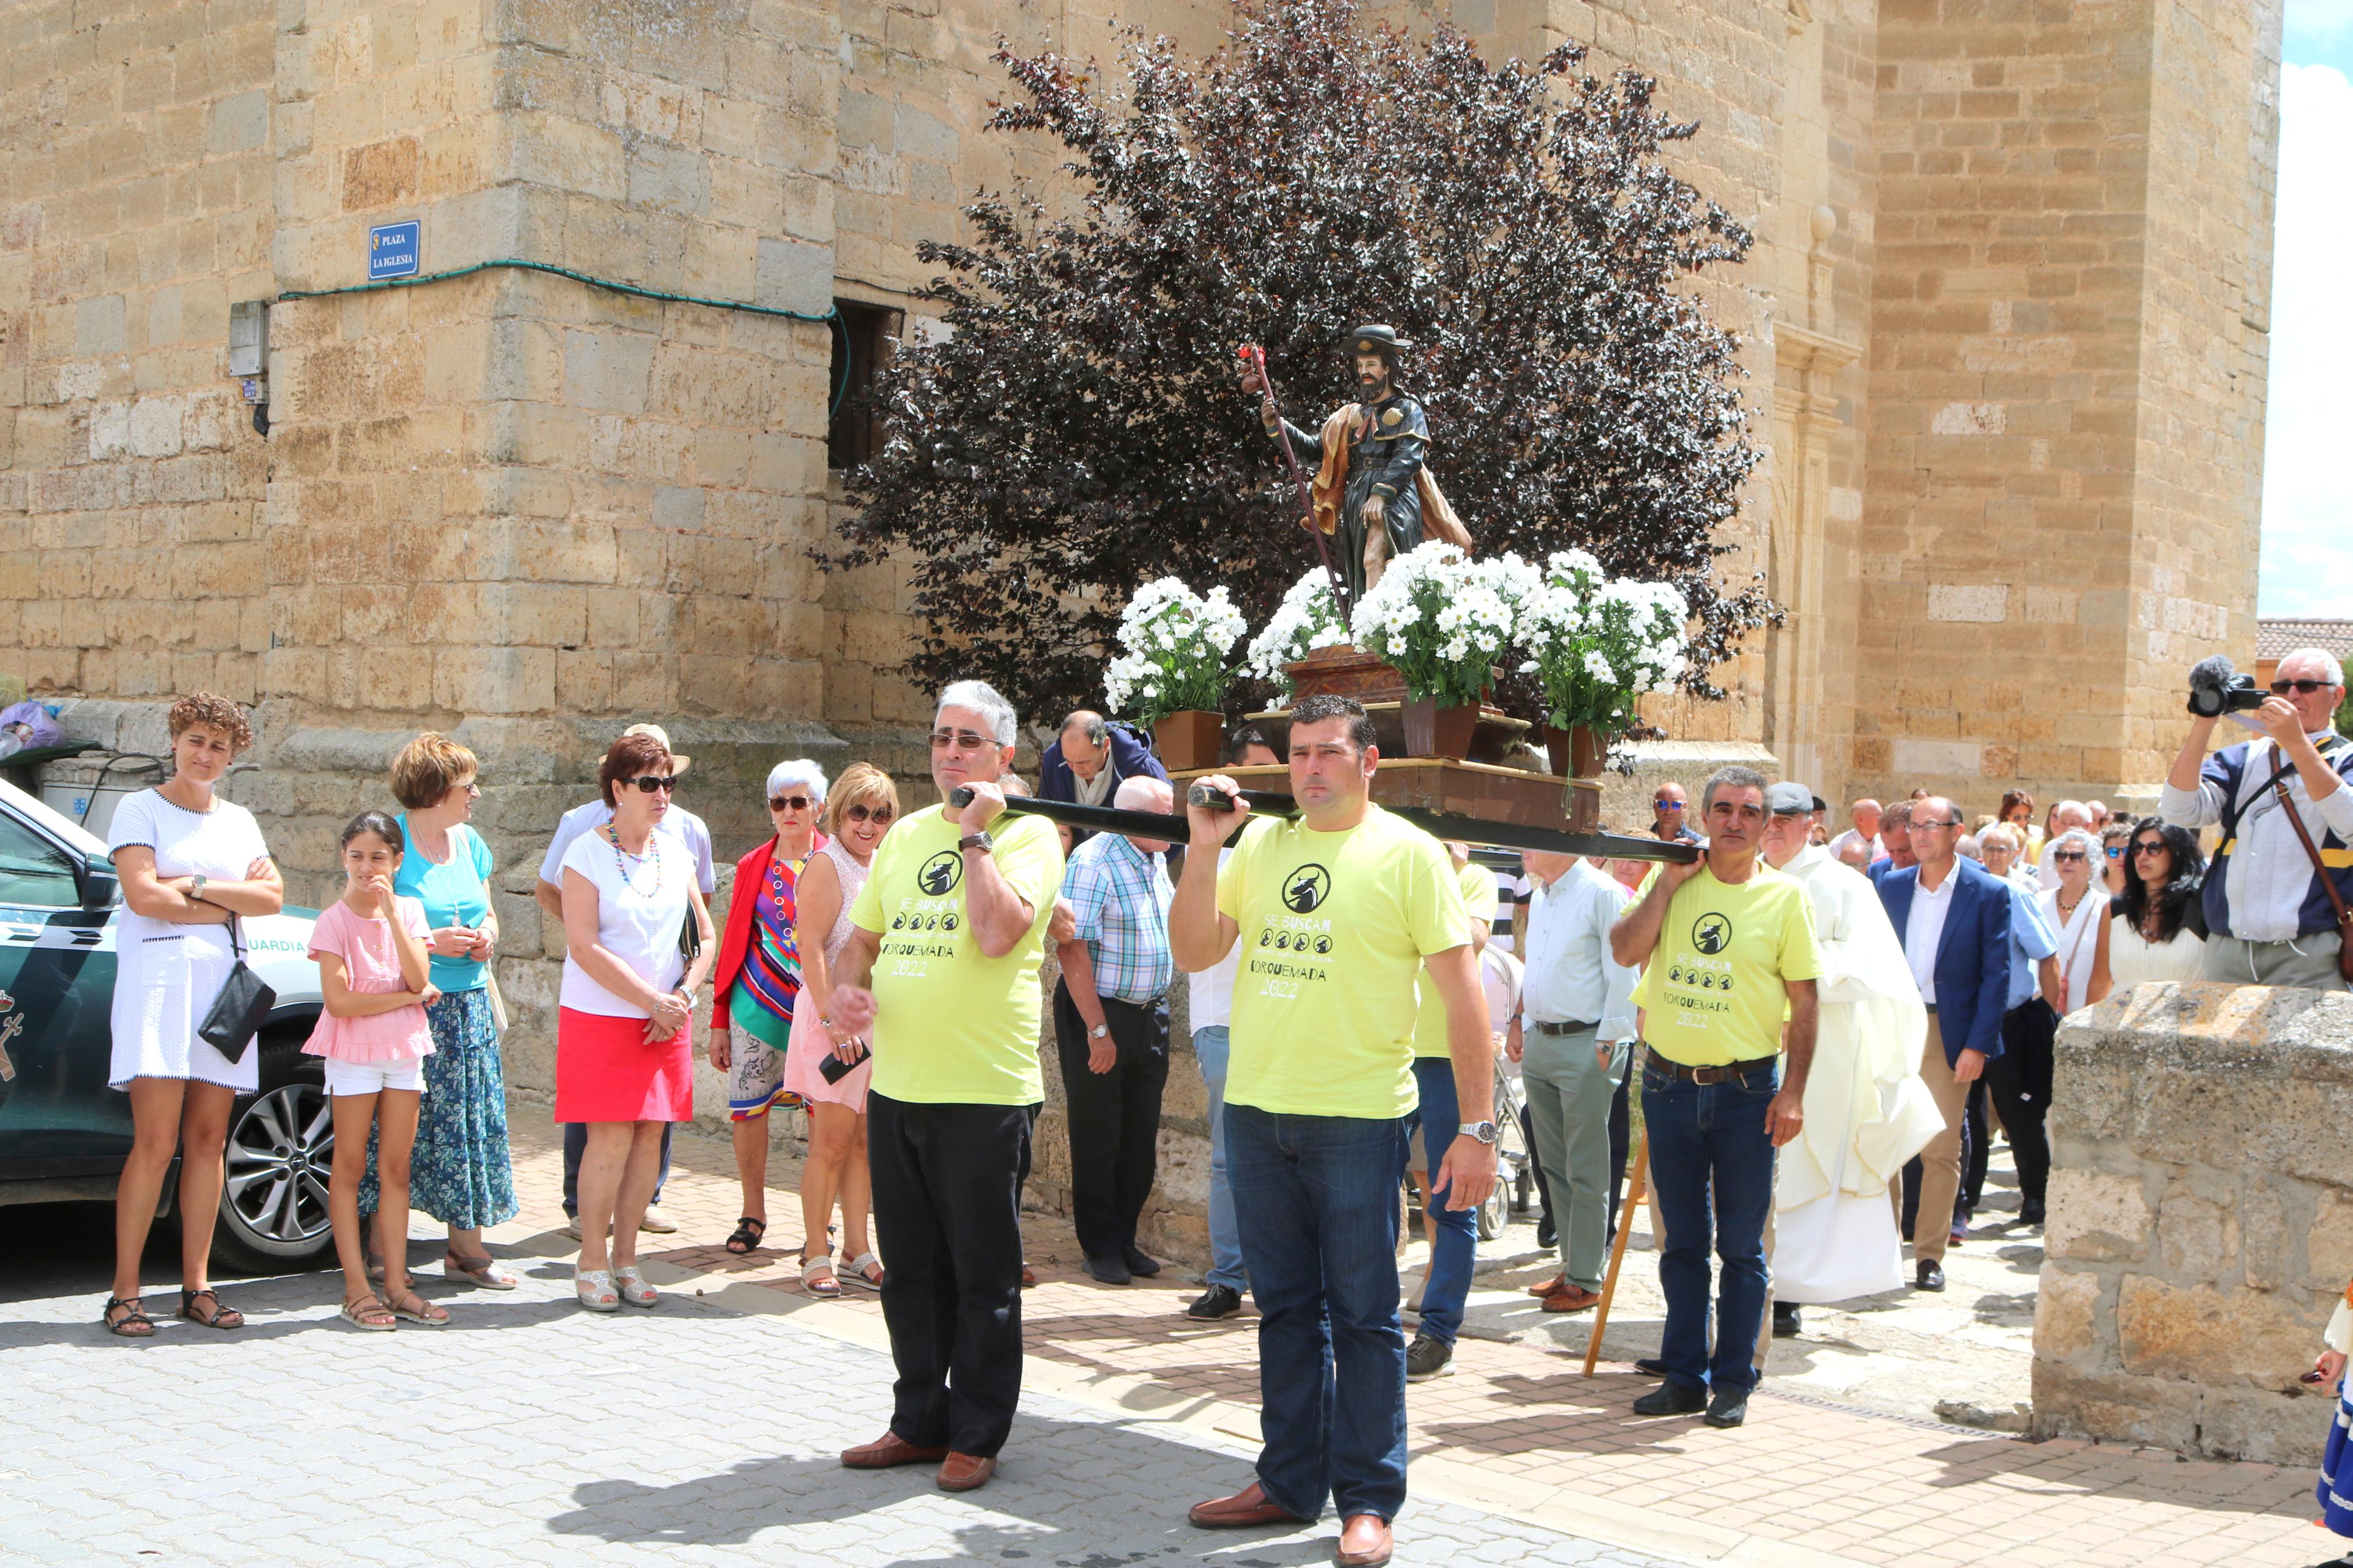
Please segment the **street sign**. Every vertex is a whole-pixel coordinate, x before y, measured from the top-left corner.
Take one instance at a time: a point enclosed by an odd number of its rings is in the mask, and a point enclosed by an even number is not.
[[[370,229],[369,279],[373,281],[416,275],[419,271],[421,223],[416,219],[405,223],[374,227]]]

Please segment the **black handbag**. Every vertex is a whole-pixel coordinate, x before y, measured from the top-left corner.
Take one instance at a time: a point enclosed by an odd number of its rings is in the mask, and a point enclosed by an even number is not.
[[[239,1061],[276,1003],[276,994],[246,963],[239,918],[232,914],[228,922],[236,961],[196,1033],[231,1063]]]

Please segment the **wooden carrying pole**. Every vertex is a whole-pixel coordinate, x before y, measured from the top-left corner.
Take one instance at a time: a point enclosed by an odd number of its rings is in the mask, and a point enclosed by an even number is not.
[[[1631,1228],[1633,1216],[1646,1194],[1647,1160],[1647,1129],[1638,1138],[1632,1164],[1631,1178],[1625,1195],[1607,1272],[1595,1313],[1583,1368],[1585,1377],[1593,1377]]]

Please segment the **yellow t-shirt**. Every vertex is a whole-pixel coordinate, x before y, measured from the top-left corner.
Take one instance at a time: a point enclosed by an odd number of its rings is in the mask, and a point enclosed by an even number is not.
[[[1417,975],[1417,1021],[1414,1037],[1415,1058],[1450,1058],[1446,1008],[1425,971]],[[1491,926],[1501,901],[1493,872],[1472,861],[1459,870],[1457,880],[1468,916],[1484,927]]]
[[[1404,1117],[1419,1104],[1411,1064],[1416,977],[1427,955],[1465,944],[1467,918],[1451,865],[1439,841],[1375,805],[1356,827],[1339,833],[1316,832],[1295,821],[1269,820],[1250,825],[1219,875],[1218,907],[1238,923],[1242,962],[1234,989],[1226,1100],[1275,1113],[1390,1119]]]
[[[1822,972],[1810,898],[1803,884],[1758,859],[1749,880],[1734,886],[1722,883],[1705,868],[1676,889],[1633,1000],[1645,1010],[1644,1040],[1655,1053],[1686,1066],[1714,1066],[1778,1055],[1788,1009],[1785,981],[1817,979]],[[1644,897],[1659,875],[1655,868],[1643,885]]]
[[[1059,839],[1052,824],[1039,816],[1002,816],[992,827],[995,863],[1007,882],[1035,911],[1033,923],[1012,952],[997,959],[983,955],[966,917],[964,856],[955,847],[963,830],[937,805],[902,819],[876,849],[871,874],[850,910],[852,923],[882,938],[871,981],[879,1009],[874,1028],[872,1090],[906,1102],[1029,1105],[1045,1098],[1038,1053],[1043,945],[1063,867]]]

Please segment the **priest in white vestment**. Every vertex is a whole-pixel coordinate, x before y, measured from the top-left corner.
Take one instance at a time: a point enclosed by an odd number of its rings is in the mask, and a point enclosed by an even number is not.
[[[1811,791],[1784,783],[1767,792],[1768,820],[1761,844],[1766,861],[1805,884],[1812,901],[1823,971],[1819,980],[1820,1024],[1799,1136],[1780,1150],[1776,1173],[1775,1238],[1771,1257],[1771,1294],[1778,1309],[1783,1304],[1841,1301],[1902,1287],[1901,1243],[1887,1190],[1905,1164],[1943,1130],[1943,1118],[1918,1072],[1928,1016],[1900,941],[1870,879],[1808,841]]]

